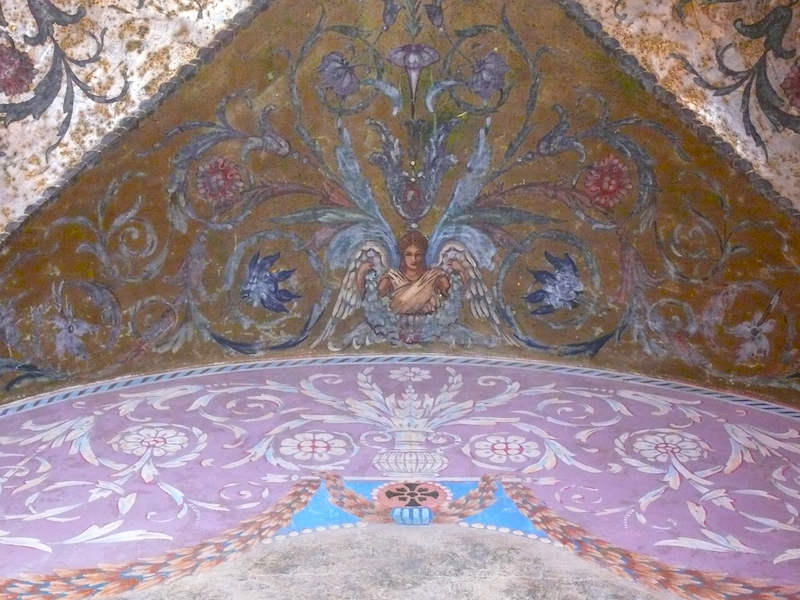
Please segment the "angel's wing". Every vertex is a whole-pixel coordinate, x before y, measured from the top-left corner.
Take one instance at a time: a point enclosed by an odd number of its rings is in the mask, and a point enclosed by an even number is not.
[[[366,274],[374,270],[378,279],[388,267],[390,259],[390,254],[382,243],[369,241],[361,245],[354,253],[345,271],[337,298],[331,315],[323,331],[311,346],[313,348],[326,339],[334,332],[336,325],[350,317],[355,311],[361,307],[364,295],[364,282]]]
[[[511,337],[502,329],[500,320],[494,300],[483,279],[481,271],[475,259],[466,246],[456,240],[450,240],[443,243],[440,253],[438,266],[449,274],[454,271],[458,272],[464,282],[465,298],[473,316],[477,319],[489,322],[496,334],[507,343],[518,347],[518,342]]]

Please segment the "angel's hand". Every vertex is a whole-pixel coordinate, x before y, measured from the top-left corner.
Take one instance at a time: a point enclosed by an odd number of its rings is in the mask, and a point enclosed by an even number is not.
[[[468,275],[466,270],[462,263],[458,259],[452,258],[448,263],[449,268],[459,274],[460,277],[463,283],[467,284]]]
[[[460,275],[464,272],[464,268],[458,260],[454,258],[452,258],[447,261],[446,266],[448,269],[457,271]]]
[[[363,262],[359,267],[358,271],[358,275],[359,279],[363,279],[368,271],[374,269],[374,265],[370,262]]]

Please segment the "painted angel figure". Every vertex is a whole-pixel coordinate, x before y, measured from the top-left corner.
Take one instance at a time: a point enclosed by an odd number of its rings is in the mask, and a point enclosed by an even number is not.
[[[490,162],[491,150],[481,128],[472,157],[429,241],[407,217],[407,232],[398,239],[378,208],[370,183],[363,177],[347,129],[340,130],[341,143],[335,150],[341,189],[360,214],[358,220],[339,230],[331,239],[326,252],[328,266],[333,270],[344,269],[338,296],[327,324],[313,346],[327,340],[331,350],[383,341],[411,344],[437,341],[452,344],[494,346],[501,340],[517,343],[503,331],[495,300],[483,279],[482,270],[493,270],[497,248],[489,236],[471,223],[469,209],[478,197]],[[434,132],[426,147],[424,164],[419,174],[423,211],[413,215],[418,218],[432,205],[444,172],[458,161],[446,153],[444,143],[453,123],[447,123]],[[399,145],[386,128],[381,126],[379,132],[383,141],[383,151],[370,156],[370,162],[379,166],[383,172],[392,206],[403,216],[402,198],[408,198],[409,178],[402,170]],[[460,323],[461,310],[466,302],[476,320],[488,323],[496,335],[484,335]],[[337,344],[330,340],[337,326],[361,309],[364,319]]]
[[[428,240],[416,230],[412,229],[398,240],[398,247],[400,258],[400,269],[390,268],[384,271],[378,282],[378,297],[390,297],[390,309],[397,314],[408,315],[422,315],[434,313],[441,305],[443,299],[447,297],[450,286],[447,271],[440,267],[428,268],[425,261],[425,256],[428,250]],[[464,270],[459,261],[452,261],[452,267],[461,274]],[[361,267],[369,270],[369,263],[365,262]],[[359,287],[363,290],[363,281]]]
[[[463,244],[451,239],[441,247],[435,266],[429,268],[426,262],[430,252],[428,240],[418,230],[410,230],[398,240],[395,254],[377,242],[368,242],[358,249],[345,272],[332,315],[316,344],[330,337],[338,323],[347,319],[359,309],[363,309],[365,320],[346,336],[343,346],[351,345],[358,346],[384,340],[395,343],[403,342],[408,344],[438,341],[464,345],[477,344],[492,346],[498,341],[474,332],[458,322],[463,304],[467,301],[475,318],[489,321],[500,335],[500,320],[494,308],[492,298],[474,258]],[[399,262],[393,260],[393,255],[399,257]]]

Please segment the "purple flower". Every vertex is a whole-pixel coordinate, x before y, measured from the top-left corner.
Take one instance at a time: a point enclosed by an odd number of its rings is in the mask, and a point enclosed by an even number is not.
[[[442,0],[433,0],[432,4],[425,5],[424,7],[430,21],[436,29],[441,29],[444,24],[444,18],[442,6]]]
[[[508,72],[509,68],[504,58],[496,52],[493,52],[478,60],[473,68],[473,74],[467,83],[468,89],[474,94],[480,96],[485,102],[496,92],[501,90],[503,86],[505,74]]]
[[[56,355],[61,359],[66,355],[74,356],[82,360],[87,358],[85,346],[82,337],[94,331],[96,327],[92,326],[86,322],[75,318],[71,315],[71,310],[68,309],[53,318],[53,322],[57,331],[55,342]]]
[[[396,21],[399,11],[403,8],[392,0],[384,0],[383,21],[384,25],[383,29],[388,30]]]
[[[342,99],[354,94],[359,90],[360,82],[353,68],[340,52],[332,52],[325,55],[322,59],[317,69],[322,81],[322,87],[331,91]]]
[[[387,57],[387,60],[394,65],[404,68],[408,78],[411,91],[412,99],[416,97],[416,91],[421,71],[425,68],[439,61],[440,57],[438,52],[432,47],[422,44],[408,44],[396,48],[391,51]]]
[[[727,332],[744,340],[739,349],[736,360],[736,364],[749,363],[753,358],[760,357],[766,357],[770,349],[769,341],[765,334],[771,332],[774,328],[776,323],[774,319],[765,320],[761,312],[756,312],[751,321],[745,321],[731,328],[726,328]]]
[[[17,95],[28,91],[37,72],[29,56],[25,53],[16,49],[13,45],[0,45],[0,91],[7,96]]]

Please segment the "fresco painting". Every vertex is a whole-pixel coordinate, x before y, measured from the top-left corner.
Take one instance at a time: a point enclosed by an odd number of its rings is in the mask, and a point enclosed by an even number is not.
[[[3,511],[0,517],[0,544],[6,559],[0,567],[0,599],[108,597],[201,573],[256,546],[328,529],[386,525],[417,528],[468,527],[560,546],[620,577],[677,597],[709,599],[785,599],[797,597],[800,530],[797,525],[800,475],[799,411],[730,394],[588,369],[477,357],[337,356],[237,364],[108,382],[6,405],[0,413]]]
[[[550,2],[471,5],[408,2],[370,2],[359,8],[306,2],[289,13],[277,3],[236,36],[210,67],[185,84],[99,164],[78,174],[56,202],[39,209],[4,245],[0,269],[2,368],[6,399],[87,380],[261,356],[350,351],[461,352],[590,364],[742,389],[794,402],[798,389],[794,307],[797,303],[798,254],[795,216],[761,196],[740,175],[603,50],[604,38],[585,35],[566,5]],[[264,35],[277,18],[282,29]]]
[[[800,305],[800,222],[797,211],[667,91],[593,19],[593,1],[364,0],[360,3],[274,0],[250,6],[171,84],[25,219],[0,245],[0,549],[0,600],[110,597],[201,573],[256,546],[327,529],[387,526],[479,529],[559,547],[649,589],[683,598],[780,600],[799,596],[800,368],[796,307]],[[113,69],[114,43],[83,8],[33,1],[0,14],[0,110],[8,131],[40,118],[57,127],[44,154],[56,161],[73,145],[87,105],[108,119],[141,94],[138,75]],[[794,2],[744,6],[746,2],[667,2],[672,26],[702,31],[699,15],[733,27],[740,40],[716,44],[713,63],[673,46],[669,59],[692,86],[730,103],[745,146],[777,161],[785,154],[776,140],[798,133]],[[617,26],[650,26],[649,16],[633,1],[606,6]],[[10,28],[27,11],[36,31]]]

